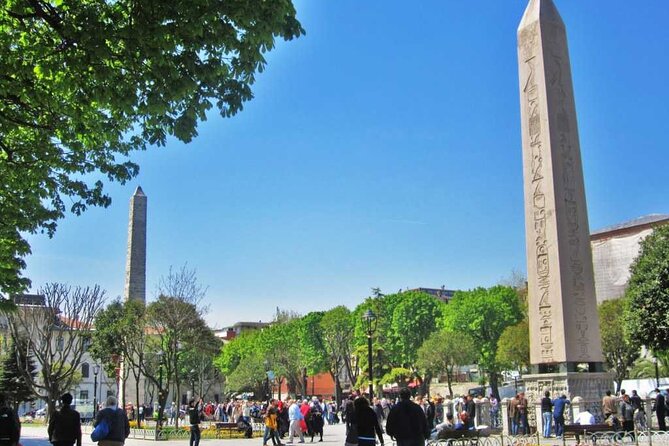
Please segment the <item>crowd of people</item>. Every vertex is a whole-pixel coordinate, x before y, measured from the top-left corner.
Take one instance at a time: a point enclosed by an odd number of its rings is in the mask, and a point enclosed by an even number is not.
[[[628,395],[623,388],[618,395],[613,395],[611,391],[606,391],[606,395],[602,398],[601,409],[604,423],[608,424],[613,430],[622,430],[633,438],[636,430],[645,431],[648,426],[646,409],[642,400],[635,389]],[[551,399],[550,392],[546,392],[541,402],[542,422],[542,432],[544,438],[556,437],[562,438],[564,431],[565,419],[564,415],[565,407],[571,403],[564,394],[555,399]],[[667,405],[667,390],[655,389],[655,397],[653,401],[652,410],[657,418],[657,430],[666,431],[666,416],[669,409]],[[596,424],[596,418],[589,410],[582,410],[573,421],[574,424],[585,425],[591,425]]]

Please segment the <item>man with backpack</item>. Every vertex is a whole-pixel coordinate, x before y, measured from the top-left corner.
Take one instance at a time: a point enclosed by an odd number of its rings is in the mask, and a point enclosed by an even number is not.
[[[130,428],[128,419],[124,410],[118,408],[118,402],[117,398],[113,396],[109,396],[106,401],[105,405],[106,407],[98,412],[93,426],[96,427],[102,423],[108,423],[108,431],[106,435],[98,440],[98,446],[123,446],[125,439],[130,435]]]
[[[0,393],[0,446],[17,446],[20,438],[21,426],[19,419],[15,411],[10,407],[9,407],[4,394]]]

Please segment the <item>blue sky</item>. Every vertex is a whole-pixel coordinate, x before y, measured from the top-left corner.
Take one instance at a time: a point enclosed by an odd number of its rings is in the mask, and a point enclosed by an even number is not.
[[[140,184],[149,198],[147,293],[153,299],[159,277],[187,262],[207,288],[208,322],[220,327],[242,320],[270,320],[277,306],[303,313],[344,304],[354,308],[376,286],[387,292],[423,286],[459,289],[493,285],[516,271],[525,271],[522,171],[515,31],[526,4],[524,0],[422,0],[414,3],[391,0],[299,0],[295,5],[307,35],[289,43],[279,42],[254,88],[255,97],[236,118],[222,119],[215,112],[199,129],[200,136],[188,146],[171,140],[167,147],[134,154],[142,173],[129,184],[108,186],[114,205],[62,220],[55,237],[30,236],[33,249],[26,272],[36,287],[52,280],[83,285],[99,283],[113,298],[123,293],[129,197]],[[669,213],[668,156],[669,74],[669,4],[664,0],[556,1],[568,30],[591,230],[651,213]]]

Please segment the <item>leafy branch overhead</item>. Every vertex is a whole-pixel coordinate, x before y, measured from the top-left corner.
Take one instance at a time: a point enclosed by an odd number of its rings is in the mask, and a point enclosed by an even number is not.
[[[0,10],[0,179],[0,292],[21,292],[30,282],[21,275],[30,247],[23,234],[42,231],[53,236],[58,221],[68,210],[78,215],[90,206],[108,206],[111,201],[103,190],[103,179],[124,183],[137,175],[139,167],[127,158],[132,151],[143,150],[149,145],[164,146],[169,135],[187,143],[197,136],[197,124],[207,118],[207,112],[215,106],[223,117],[229,117],[242,110],[244,103],[253,97],[251,88],[257,72],[262,72],[266,64],[264,53],[274,48],[275,38],[292,39],[304,34],[291,0],[261,0],[233,1],[195,0],[187,2],[136,1],[122,0],[103,2],[87,0],[6,0]]]

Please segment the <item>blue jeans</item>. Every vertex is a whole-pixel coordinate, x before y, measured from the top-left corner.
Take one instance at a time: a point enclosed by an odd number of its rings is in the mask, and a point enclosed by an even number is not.
[[[544,438],[546,438],[550,437],[551,433],[552,417],[552,413],[550,412],[544,412],[542,413],[543,425],[543,434]]]
[[[274,445],[281,444],[281,443],[280,439],[276,430],[272,430],[267,426],[265,426],[265,429],[263,439],[263,445],[266,445],[268,440],[271,439]]]
[[[562,437],[564,430],[564,416],[562,415],[555,415],[554,417],[555,425],[555,429],[556,437]]]
[[[511,435],[516,435],[518,434],[519,424],[515,419],[512,419],[511,422]]]

